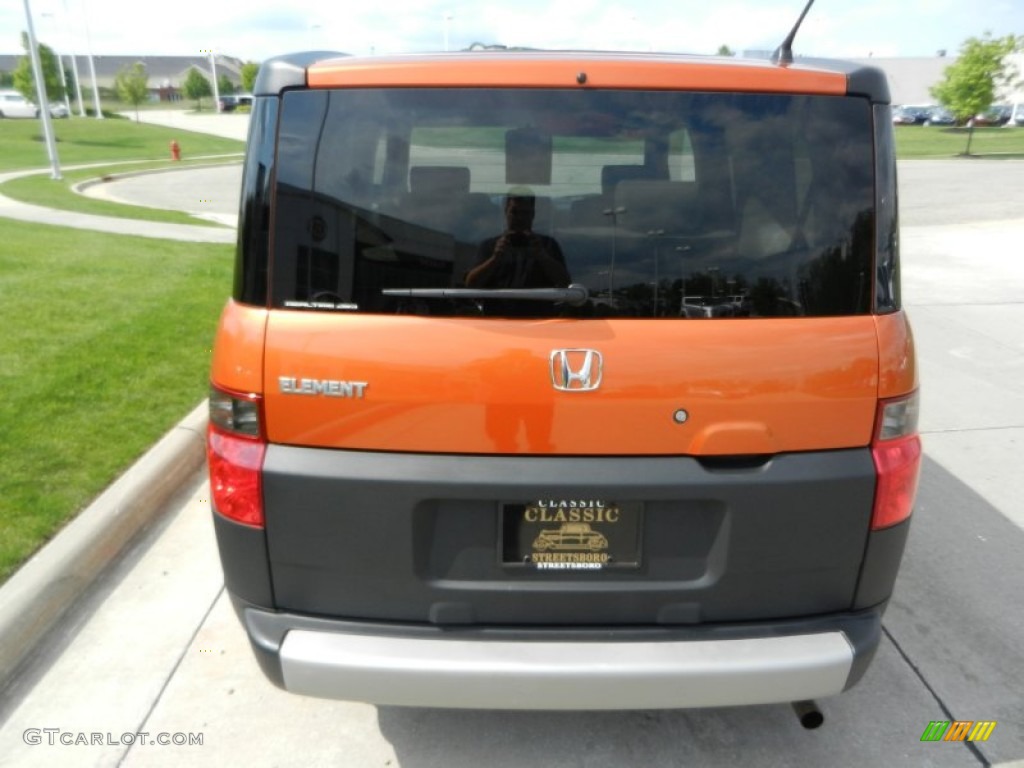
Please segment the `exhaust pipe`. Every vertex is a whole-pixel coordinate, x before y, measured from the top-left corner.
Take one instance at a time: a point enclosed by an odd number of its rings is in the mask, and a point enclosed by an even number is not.
[[[824,723],[824,717],[817,705],[813,700],[792,702],[793,709],[799,720],[802,727],[809,730],[817,729]]]

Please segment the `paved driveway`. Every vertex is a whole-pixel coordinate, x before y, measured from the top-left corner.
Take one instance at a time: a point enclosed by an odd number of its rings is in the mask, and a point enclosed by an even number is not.
[[[242,166],[240,162],[228,165],[220,164],[214,166],[138,173],[112,177],[83,186],[82,193],[92,197],[153,208],[183,211],[199,217],[217,221],[233,227],[237,226],[242,172]]]

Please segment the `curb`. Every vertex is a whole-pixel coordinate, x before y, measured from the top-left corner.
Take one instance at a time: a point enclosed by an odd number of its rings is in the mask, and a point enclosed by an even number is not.
[[[105,192],[105,185],[123,180],[153,175],[202,170],[240,165],[240,163],[226,162],[198,162],[191,164],[114,173],[87,179],[71,186],[71,192],[87,198],[152,210],[168,210],[163,206],[144,203],[135,203]],[[235,233],[238,229],[238,214],[229,214],[207,213],[191,210],[180,211],[198,220],[212,222]],[[233,155],[205,156],[211,159],[222,158],[244,158],[244,154]],[[198,223],[186,226],[200,226]]]
[[[239,164],[228,160],[233,157],[239,161],[244,160],[244,152],[230,154],[210,156],[203,156],[195,159],[204,161],[175,166],[133,170],[109,174],[84,180],[71,186],[72,192],[84,196],[89,196],[86,190],[94,186],[98,186],[124,179],[128,179],[142,176],[183,171],[214,168]],[[123,203],[121,204],[164,210],[162,207],[135,203]],[[213,160],[223,158],[224,162],[204,162],[208,159]]]
[[[0,689],[5,687],[34,648],[141,529],[152,521],[185,481],[200,468],[205,458],[205,432],[208,406],[205,400],[180,422],[16,572],[0,589]]]

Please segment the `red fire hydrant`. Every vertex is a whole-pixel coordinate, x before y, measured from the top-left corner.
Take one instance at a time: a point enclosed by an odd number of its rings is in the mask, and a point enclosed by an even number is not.
[[[173,161],[180,161],[181,157],[181,153],[179,143],[175,140],[170,140],[170,147],[171,157]]]

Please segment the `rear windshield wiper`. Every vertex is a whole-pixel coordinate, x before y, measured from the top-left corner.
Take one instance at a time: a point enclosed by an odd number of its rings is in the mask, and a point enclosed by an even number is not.
[[[394,288],[382,289],[381,293],[385,296],[415,298],[462,299],[504,299],[563,302],[572,306],[583,306],[589,299],[589,290],[582,284],[574,283],[564,288],[483,289],[477,288]]]

